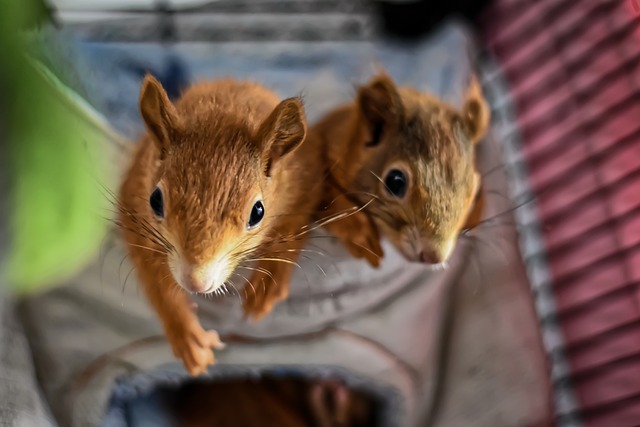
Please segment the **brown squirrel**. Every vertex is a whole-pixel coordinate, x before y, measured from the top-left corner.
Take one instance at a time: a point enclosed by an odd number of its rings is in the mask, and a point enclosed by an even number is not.
[[[386,236],[407,260],[435,264],[445,263],[452,252],[461,229],[472,227],[480,221],[482,209],[481,178],[475,167],[475,146],[487,132],[490,114],[477,80],[473,76],[461,111],[428,94],[420,92],[410,87],[398,87],[386,73],[381,72],[367,84],[358,89],[355,101],[337,108],[320,120],[309,132],[325,146],[331,173],[324,193],[333,200],[342,194],[358,206],[364,207],[371,219],[366,224],[361,217],[348,218],[331,224],[331,231],[338,236],[347,233],[354,234],[353,228],[360,226],[362,230],[358,246],[344,239],[352,254],[367,258],[372,265],[377,266],[383,254],[379,244],[379,232]]]
[[[256,83],[221,80],[194,84],[173,104],[158,81],[148,74],[142,84],[139,107],[147,129],[120,191],[120,222],[131,258],[149,301],[160,317],[172,349],[192,375],[201,374],[214,360],[212,348],[223,347],[216,331],[204,331],[191,307],[188,293],[217,294],[235,279],[243,279],[236,270],[254,272],[244,287],[246,295],[243,304],[246,315],[258,319],[270,312],[274,304],[287,296],[290,277],[297,257],[321,195],[323,164],[319,145],[305,142],[307,128],[303,105],[299,98],[289,98],[280,102],[276,94]]]

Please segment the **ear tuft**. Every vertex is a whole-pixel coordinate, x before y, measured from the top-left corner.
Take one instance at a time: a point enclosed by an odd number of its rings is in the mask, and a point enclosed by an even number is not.
[[[170,146],[173,133],[179,125],[179,116],[174,106],[169,99],[161,83],[150,74],[146,74],[141,89],[139,103],[140,111],[146,126],[153,140],[161,154],[163,159]]]
[[[307,130],[306,120],[303,103],[301,99],[297,97],[285,99],[278,104],[266,120],[261,124],[258,135],[261,140],[263,152],[263,159],[265,163],[265,173],[269,176],[272,165],[283,157],[296,150],[303,142],[306,136]]]
[[[490,115],[489,108],[482,93],[479,83],[475,75],[471,79],[470,86],[468,90],[462,112],[463,121],[466,134],[474,144],[480,141],[486,135],[490,120]]]
[[[372,146],[377,145],[385,126],[394,123],[400,122],[404,113],[402,102],[396,86],[390,77],[385,72],[380,72],[370,83],[362,87],[358,90],[357,103],[362,115],[368,124],[371,140],[366,144]]]

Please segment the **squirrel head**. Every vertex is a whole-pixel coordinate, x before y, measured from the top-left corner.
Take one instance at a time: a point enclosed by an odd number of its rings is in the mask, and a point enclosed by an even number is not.
[[[215,291],[227,281],[239,263],[251,256],[269,235],[274,218],[279,212],[278,181],[273,172],[281,160],[296,150],[304,140],[307,128],[302,101],[297,98],[290,98],[278,103],[276,96],[255,84],[256,99],[266,100],[275,106],[270,112],[259,117],[243,105],[231,105],[228,101],[211,96],[190,96],[188,91],[173,105],[159,81],[147,74],[141,89],[139,106],[148,134],[158,152],[152,187],[148,189],[148,214],[162,238],[169,242],[172,249],[168,254],[168,264],[177,283],[190,292],[209,293]],[[232,82],[226,82],[230,91],[238,89]],[[192,91],[207,90],[206,87],[191,87]]]
[[[361,158],[354,181],[359,201],[364,204],[373,198],[367,209],[382,232],[408,260],[433,264],[445,262],[452,253],[460,231],[470,225],[467,220],[478,217],[474,210],[480,187],[480,177],[475,167],[475,146],[486,134],[489,123],[489,111],[476,78],[472,78],[461,109],[456,109],[429,95],[408,87],[398,88],[387,74],[380,73],[366,85],[359,88],[356,101],[358,116],[355,136]]]

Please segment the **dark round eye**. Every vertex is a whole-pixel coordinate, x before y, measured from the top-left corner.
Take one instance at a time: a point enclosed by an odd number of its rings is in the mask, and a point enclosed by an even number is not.
[[[152,192],[149,200],[151,208],[156,217],[160,218],[164,218],[164,208],[162,190],[158,187]]]
[[[397,169],[391,169],[387,174],[384,181],[386,188],[389,193],[395,197],[400,198],[404,197],[406,193],[407,189],[407,179],[405,174],[401,171]]]
[[[261,201],[257,201],[253,206],[251,212],[248,223],[248,227],[249,229],[253,228],[259,224],[262,220],[264,216],[265,209]]]

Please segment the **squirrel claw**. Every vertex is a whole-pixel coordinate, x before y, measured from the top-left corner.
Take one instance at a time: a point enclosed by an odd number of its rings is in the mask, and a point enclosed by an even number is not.
[[[186,369],[191,376],[197,376],[206,372],[209,366],[215,364],[215,357],[212,349],[222,349],[226,346],[220,339],[219,334],[214,330],[206,331],[198,324],[192,326],[187,330],[176,331],[168,337],[174,353],[183,363]]]

